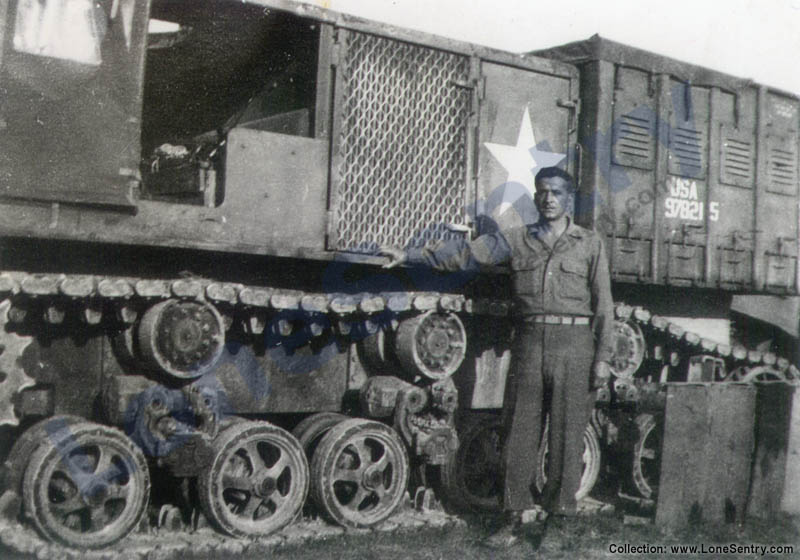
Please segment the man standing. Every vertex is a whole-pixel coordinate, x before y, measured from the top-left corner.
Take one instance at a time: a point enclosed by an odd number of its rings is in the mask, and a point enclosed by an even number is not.
[[[460,240],[406,252],[392,248],[382,251],[392,259],[385,267],[391,268],[405,261],[427,265],[442,270],[469,270],[484,265],[510,264],[513,296],[514,339],[512,345],[512,360],[504,397],[505,441],[503,453],[504,481],[503,507],[509,514],[509,524],[492,538],[493,544],[506,545],[513,543],[523,510],[532,509],[537,454],[540,442],[543,412],[549,412],[549,459],[548,478],[539,501],[546,511],[559,515],[573,515],[576,509],[575,497],[582,473],[583,434],[589,419],[593,398],[590,387],[603,385],[610,376],[609,361],[613,354],[613,310],[608,265],[601,238],[595,233],[574,224],[569,212],[574,203],[574,181],[568,173],[556,167],[547,167],[536,173],[534,202],[540,216],[536,223],[479,237],[471,242]]]

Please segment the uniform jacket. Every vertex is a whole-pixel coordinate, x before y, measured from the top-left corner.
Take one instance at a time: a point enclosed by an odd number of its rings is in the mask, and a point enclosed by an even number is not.
[[[513,290],[513,314],[520,321],[539,314],[569,315],[590,317],[596,343],[596,361],[609,361],[613,353],[613,301],[611,296],[608,264],[601,237],[594,232],[578,226],[570,219],[567,228],[551,248],[540,237],[541,227],[539,223],[484,235],[470,242],[462,240],[444,242],[421,249],[411,249],[408,254],[410,262],[423,263],[440,270],[476,270],[483,266],[510,264]]]

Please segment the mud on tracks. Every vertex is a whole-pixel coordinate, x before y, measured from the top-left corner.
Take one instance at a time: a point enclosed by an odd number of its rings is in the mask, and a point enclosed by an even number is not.
[[[4,558],[34,558],[41,560],[166,560],[181,558],[230,558],[244,555],[249,556],[266,555],[281,547],[322,540],[342,535],[363,535],[382,532],[400,532],[424,528],[439,528],[465,525],[465,521],[457,516],[436,510],[418,511],[407,505],[381,524],[371,529],[346,529],[315,518],[304,518],[273,534],[259,538],[245,539],[223,536],[209,527],[202,527],[195,530],[180,530],[150,527],[134,533],[106,550],[79,550],[44,541],[32,527],[14,520],[0,519],[0,555]]]

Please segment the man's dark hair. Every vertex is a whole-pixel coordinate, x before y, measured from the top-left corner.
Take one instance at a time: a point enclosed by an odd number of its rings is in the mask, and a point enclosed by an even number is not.
[[[571,175],[566,171],[558,167],[544,167],[538,171],[535,177],[535,185],[539,185],[540,181],[544,179],[556,177],[560,178],[565,181],[567,187],[570,192],[574,193],[575,189],[575,184]]]

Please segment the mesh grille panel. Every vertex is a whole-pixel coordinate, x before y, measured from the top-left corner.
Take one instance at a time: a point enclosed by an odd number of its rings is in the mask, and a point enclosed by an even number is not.
[[[369,251],[377,245],[420,246],[430,240],[455,236],[446,229],[447,224],[463,224],[465,220],[465,140],[471,100],[470,91],[456,86],[452,82],[466,82],[469,75],[469,61],[466,57],[361,33],[348,32],[343,65],[343,106],[337,188],[338,200],[335,249]]]

